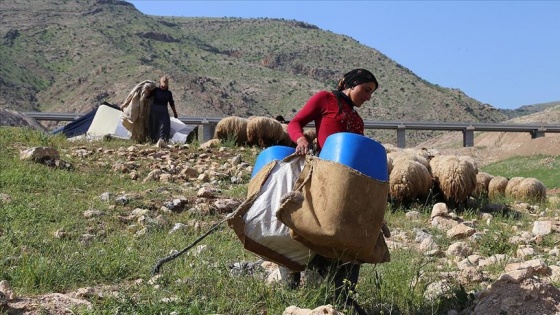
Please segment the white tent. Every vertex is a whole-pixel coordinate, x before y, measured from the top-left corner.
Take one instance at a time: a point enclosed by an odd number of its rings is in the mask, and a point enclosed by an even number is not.
[[[122,122],[121,116],[122,112],[119,110],[109,107],[110,106],[101,105],[98,109],[88,130],[86,133],[87,136],[93,138],[101,138],[107,135],[114,137],[125,139],[130,139],[131,133],[123,127]]]
[[[105,105],[100,105],[85,135],[78,136],[70,139],[74,140],[79,139],[84,137],[88,139],[95,140],[101,139],[106,136],[124,139],[131,139],[131,133],[122,125],[122,111]],[[194,131],[197,125],[186,125],[178,119],[171,117],[170,132],[171,139],[170,140],[171,143],[185,143],[190,133]]]

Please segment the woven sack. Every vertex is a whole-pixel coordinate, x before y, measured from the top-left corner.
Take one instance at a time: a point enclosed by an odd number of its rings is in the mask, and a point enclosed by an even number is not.
[[[308,262],[312,259],[315,253],[311,251],[303,244],[293,239],[289,228],[277,218],[276,211],[282,203],[284,194],[291,192],[299,176],[305,161],[304,157],[291,155],[280,162],[276,160],[264,166],[250,181],[246,200],[239,206],[233,216],[228,219],[228,224],[234,231],[246,249],[268,260],[284,266],[295,271],[303,271]]]
[[[381,230],[389,191],[389,182],[374,179],[340,163],[321,159],[317,157],[308,156],[303,170],[292,192],[284,198],[284,201],[276,213],[279,219],[291,229],[292,237],[303,244],[316,253],[326,257],[356,263],[380,263],[390,261],[390,255]]]

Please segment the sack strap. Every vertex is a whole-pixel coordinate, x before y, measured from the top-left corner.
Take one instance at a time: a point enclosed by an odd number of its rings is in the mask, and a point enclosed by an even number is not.
[[[295,182],[293,191],[301,191],[303,190],[303,186],[311,179],[311,177],[313,170],[314,159],[312,155],[307,155],[306,158],[304,166],[296,182]]]

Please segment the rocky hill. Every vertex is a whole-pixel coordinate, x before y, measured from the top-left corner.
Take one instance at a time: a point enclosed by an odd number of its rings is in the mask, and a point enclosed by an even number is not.
[[[276,19],[206,18],[162,17],[144,15],[131,4],[121,0],[61,0],[45,1],[3,0],[0,9],[0,92],[4,96],[0,101],[0,106],[22,111],[85,112],[104,101],[121,104],[135,84],[146,79],[156,80],[162,74],[169,75],[180,115],[205,116],[256,115],[292,117],[313,92],[333,88],[337,79],[350,68],[363,67],[373,70],[380,82],[380,87],[369,104],[360,110],[366,120],[446,121],[493,122],[505,120],[507,116],[498,110],[469,97],[459,90],[440,87],[424,80],[380,52],[347,36],[333,33],[300,21]],[[418,139],[427,139],[427,133],[419,133]]]
[[[482,165],[504,160],[516,156],[529,156],[542,154],[543,155],[555,157],[560,156],[560,134],[556,133],[546,133],[544,137],[532,139],[530,133],[508,132],[483,132],[477,133],[474,142],[474,147],[461,148],[462,134],[457,132],[450,132],[443,135],[436,137],[418,145],[418,147],[438,148],[442,153],[451,154],[462,154],[472,156]],[[532,114],[518,117],[505,121],[506,123],[517,124],[531,123],[558,124],[560,121],[560,104]]]

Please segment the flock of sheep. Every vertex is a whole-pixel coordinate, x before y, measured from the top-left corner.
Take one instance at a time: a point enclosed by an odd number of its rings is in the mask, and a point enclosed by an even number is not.
[[[417,201],[424,201],[430,198],[443,201],[452,206],[464,205],[471,196],[479,201],[488,200],[498,201],[504,198],[512,199],[517,201],[536,202],[543,202],[546,198],[546,187],[542,182],[535,178],[514,177],[510,179],[500,176],[493,176],[484,172],[479,172],[477,164],[471,156],[443,155],[434,150],[420,149],[399,149],[389,145],[384,145],[387,151],[387,157],[390,176],[390,199],[397,204],[405,204]]]
[[[252,116],[248,118],[244,118],[235,116],[229,116],[220,120],[216,126],[214,136],[215,139],[230,141],[234,141],[239,145],[255,145],[264,148],[274,145],[295,146],[294,142],[290,138],[287,132],[287,124],[281,122],[272,118],[260,116]],[[306,129],[305,134],[311,142],[316,138],[315,129]]]
[[[397,205],[406,205],[416,202],[425,203],[429,200],[446,202],[449,206],[457,206],[464,205],[470,197],[479,200],[500,200],[500,198],[510,198],[518,201],[541,202],[546,199],[546,187],[542,182],[535,178],[514,177],[510,179],[500,176],[495,176],[479,171],[476,163],[472,157],[467,156],[444,155],[434,150],[420,149],[401,149],[391,145],[384,145],[387,152],[387,164],[389,172],[390,201]],[[234,141],[239,145],[255,145],[264,148],[274,145],[296,146],[287,134],[287,125],[273,118],[257,116],[246,118],[231,116],[222,119],[216,126],[214,139]],[[311,143],[316,138],[315,129],[305,129],[305,135]]]

